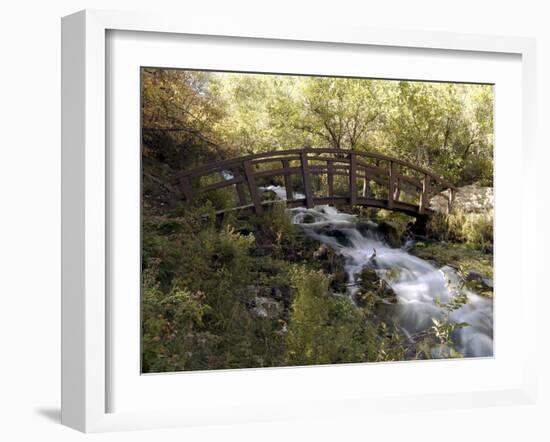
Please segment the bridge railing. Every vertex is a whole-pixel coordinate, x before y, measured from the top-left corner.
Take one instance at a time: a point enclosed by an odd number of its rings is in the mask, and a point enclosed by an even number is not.
[[[265,202],[262,198],[262,192],[258,185],[258,181],[268,181],[276,177],[281,177],[285,187],[287,204],[295,206],[300,205],[312,207],[318,204],[343,204],[371,206],[401,211],[414,215],[422,215],[428,211],[430,198],[443,190],[449,189],[448,200],[450,210],[454,196],[454,187],[428,170],[405,161],[383,155],[379,153],[325,148],[308,148],[292,150],[267,152],[211,163],[176,175],[175,179],[185,200],[190,202],[201,194],[228,187],[235,187],[238,204],[234,208],[253,208],[256,213],[262,213]],[[318,177],[326,177],[325,191],[320,194],[322,186],[314,185],[313,180],[318,183]],[[302,195],[294,191],[295,181],[301,181]],[[347,188],[343,190],[337,185],[346,182]]]

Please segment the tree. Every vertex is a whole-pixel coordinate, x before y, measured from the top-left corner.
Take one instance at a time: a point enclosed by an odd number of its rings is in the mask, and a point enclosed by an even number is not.
[[[297,126],[305,132],[313,134],[322,145],[339,149],[354,149],[367,146],[369,133],[374,131],[384,116],[384,101],[388,85],[370,80],[360,79],[306,77],[302,82],[302,93],[303,117]]]

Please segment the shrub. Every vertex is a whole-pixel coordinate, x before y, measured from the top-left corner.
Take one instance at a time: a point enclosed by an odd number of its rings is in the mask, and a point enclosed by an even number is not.
[[[479,250],[492,252],[493,244],[493,211],[488,212],[479,214],[473,214],[469,217],[467,219],[462,228],[464,238],[466,243]]]
[[[144,250],[143,292],[142,307],[142,367],[144,372],[154,372],[271,366],[281,365],[284,352],[284,334],[280,333],[282,325],[280,318],[258,318],[251,312],[250,305],[264,285],[271,289],[273,283],[281,279],[283,270],[270,266],[268,275],[263,275],[267,270],[257,268],[258,258],[252,257],[250,253],[255,240],[254,235],[240,233],[227,223],[221,229],[206,221],[195,223],[184,217],[178,220],[178,229],[171,228],[172,220],[155,221],[153,217],[147,217],[148,230]]]
[[[158,268],[157,262],[144,272],[141,308],[142,314],[142,372],[160,372],[190,369],[198,365],[194,362],[200,359],[199,353],[205,354],[215,343],[215,337],[200,331],[203,322],[203,318],[210,308],[205,302],[204,292],[193,292],[174,286],[168,293],[164,292],[156,281]]]
[[[223,210],[235,207],[237,205],[237,196],[235,186],[231,186],[227,187],[224,187],[199,194],[198,196],[193,199],[193,206],[202,206],[209,203],[215,210]],[[202,187],[222,181],[222,179],[217,175],[208,175],[200,178],[200,186]]]
[[[466,213],[462,211],[454,211],[449,214],[441,213],[434,213],[430,218],[427,225],[427,234],[435,239],[446,241],[456,241],[463,242],[476,249],[483,251],[491,252],[493,243],[493,211],[489,210],[482,213]]]
[[[292,282],[294,289],[294,299],[286,343],[286,362],[291,365],[303,365],[354,362],[365,361],[364,320],[361,310],[355,307],[349,298],[333,296],[329,292],[329,279],[324,273],[317,271],[308,271],[298,267],[292,275]]]
[[[296,235],[296,228],[291,219],[290,215],[286,209],[286,203],[283,201],[273,202],[273,204],[267,208],[261,216],[255,216],[251,217],[249,227],[254,231],[257,241],[263,245],[271,247],[271,254],[280,255],[286,248],[294,246],[293,242]]]

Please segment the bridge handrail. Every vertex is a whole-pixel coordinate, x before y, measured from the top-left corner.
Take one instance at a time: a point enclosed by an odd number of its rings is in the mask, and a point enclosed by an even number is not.
[[[334,200],[342,200],[334,191],[334,176],[341,175],[349,177],[348,201],[352,206],[358,203],[357,179],[364,179],[362,199],[363,204],[385,204],[388,209],[398,210],[396,204],[403,208],[403,204],[399,202],[401,192],[415,196],[420,191],[419,203],[417,207],[408,203],[412,212],[423,214],[428,210],[430,195],[442,189],[450,189],[448,199],[450,209],[454,196],[455,186],[430,171],[407,161],[374,152],[328,148],[305,148],[263,152],[215,162],[176,174],[173,179],[178,181],[182,194],[189,203],[195,195],[229,186],[236,186],[240,207],[248,207],[245,192],[245,185],[247,185],[254,210],[260,214],[262,210],[262,201],[256,185],[256,178],[279,176],[283,176],[288,201],[296,202],[290,177],[296,174],[302,176],[306,205],[311,208],[319,197],[314,195],[311,180],[312,175],[327,175],[328,196]],[[194,188],[191,179],[196,178],[227,170],[233,174],[229,179]],[[370,193],[370,180],[387,187],[387,200],[376,200],[365,196]],[[254,170],[255,165],[279,162],[282,167],[263,170]],[[406,174],[407,169],[422,175],[420,179]],[[388,167],[380,167],[379,161],[388,162]],[[376,160],[376,164],[365,162],[365,158]],[[291,166],[291,161],[299,161],[299,166]],[[406,170],[401,170],[396,167],[401,165]],[[311,164],[312,161],[326,164]],[[336,156],[322,156],[328,154]]]
[[[395,158],[375,152],[367,151],[349,150],[330,148],[305,148],[303,149],[294,149],[265,152],[256,153],[203,165],[196,168],[175,174],[173,178],[177,180],[184,177],[194,177],[204,175],[204,172],[212,172],[224,170],[231,166],[238,165],[246,161],[251,161],[255,159],[266,158],[284,155],[299,155],[302,153],[321,153],[344,154],[354,154],[372,158],[383,161],[390,161],[400,165],[428,175],[437,182],[446,188],[455,189],[455,186],[428,170],[420,166],[415,165],[407,161]],[[273,161],[278,161],[278,159],[273,159]]]

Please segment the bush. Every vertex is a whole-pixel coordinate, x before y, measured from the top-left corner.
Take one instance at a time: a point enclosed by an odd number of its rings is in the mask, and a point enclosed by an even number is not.
[[[471,247],[486,252],[491,252],[493,244],[493,211],[489,210],[482,213],[466,213],[462,211],[454,211],[449,214],[441,213],[434,213],[430,218],[427,225],[427,234],[435,239],[445,241],[456,241],[465,243]]]
[[[479,214],[473,214],[469,217],[467,219],[463,226],[463,234],[466,243],[477,249],[484,251],[492,252],[493,246],[493,211]]]
[[[361,310],[355,307],[349,298],[333,296],[329,292],[329,279],[324,273],[317,271],[309,271],[299,268],[292,274],[292,282],[295,292],[287,338],[286,362],[291,365],[304,365],[355,362],[365,361],[364,320]]]
[[[158,268],[158,261],[144,273],[141,309],[142,313],[142,370],[147,373],[184,370],[200,366],[194,362],[201,359],[200,353],[205,354],[216,342],[213,336],[201,332],[200,329],[203,324],[203,318],[210,308],[205,303],[205,295],[201,292],[192,292],[175,286],[166,294],[156,281]]]
[[[148,219],[148,229],[144,258],[142,313],[142,366],[144,372],[154,372],[227,368],[238,368],[280,365],[283,351],[284,338],[276,332],[282,327],[278,320],[259,319],[253,316],[249,307],[255,295],[249,288],[255,288],[258,278],[255,259],[249,255],[255,237],[251,234],[242,235],[226,224],[221,230],[210,224],[188,224],[182,219],[182,226],[167,236],[165,221],[159,224]]]
[[[254,216],[250,218],[248,228],[254,232],[257,241],[262,246],[269,248],[269,254],[277,256],[284,257],[286,249],[295,246],[294,241],[297,232],[296,227],[292,222],[290,215],[286,209],[286,203],[283,201],[277,201],[267,208],[261,216]]]

